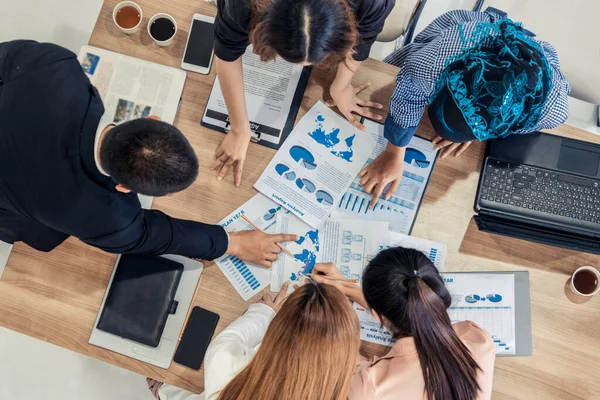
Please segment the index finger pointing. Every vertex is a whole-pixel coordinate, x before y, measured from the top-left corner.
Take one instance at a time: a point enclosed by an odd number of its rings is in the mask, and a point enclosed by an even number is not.
[[[382,193],[385,186],[383,183],[379,183],[381,184],[378,184],[375,190],[374,190],[371,202],[369,206],[372,210]]]
[[[241,185],[241,181],[243,169],[244,160],[239,160],[235,166],[234,164],[234,183],[237,188]]]
[[[299,240],[299,236],[298,235],[290,234],[276,234],[271,237],[277,242],[282,242],[295,241]]]

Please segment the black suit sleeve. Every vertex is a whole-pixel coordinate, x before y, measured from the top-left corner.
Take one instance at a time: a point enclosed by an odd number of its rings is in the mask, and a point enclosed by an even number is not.
[[[198,222],[173,218],[157,210],[148,210],[140,209],[139,213],[133,219],[129,225],[115,232],[93,238],[81,239],[85,242],[108,252],[117,254],[138,253],[158,255],[165,254],[172,254],[208,260],[212,260],[221,256],[226,252],[229,242],[228,235],[222,227],[217,225],[210,225]]]

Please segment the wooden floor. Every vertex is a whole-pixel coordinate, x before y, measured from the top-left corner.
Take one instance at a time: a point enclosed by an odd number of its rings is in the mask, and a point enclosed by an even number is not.
[[[509,270],[530,272],[534,355],[528,358],[497,358],[493,399],[600,399],[600,296],[583,300],[570,294],[568,284],[569,275],[581,265],[600,266],[600,257],[479,232],[473,220],[473,204],[484,151],[483,144],[474,144],[459,158],[438,160],[412,235],[448,244],[447,271],[490,271]],[[21,244],[15,244],[0,283],[0,325],[8,328],[139,373],[197,392],[203,390],[203,371],[193,371],[176,364],[164,370],[88,344],[88,340],[116,258],[71,238],[51,253],[40,253]],[[190,189],[170,197],[155,199],[153,206],[175,217],[215,223],[254,195],[253,185],[275,152],[251,143],[245,169],[243,185],[238,190],[233,186],[231,176],[219,183],[208,169],[214,150],[223,138],[223,134],[202,128],[199,123],[214,77],[214,69],[210,75],[189,74],[176,124],[190,140],[200,159],[200,173],[196,182]],[[167,11],[177,19],[180,30],[173,45],[166,48],[155,47],[144,28],[134,36],[123,36],[112,23],[111,12],[117,0],[106,0],[90,41],[91,45],[175,67],[180,65],[192,15],[197,12],[214,15],[215,9],[204,2],[193,0],[174,0],[167,2],[140,0],[146,22],[154,13]],[[250,302],[244,303],[214,263],[205,263],[205,271],[195,304],[221,314],[218,332],[244,312]],[[358,72],[354,83],[369,81],[373,84],[363,95],[387,105],[394,87],[395,67],[369,59]],[[325,96],[332,77],[328,72],[315,70],[307,90],[299,117]],[[600,137],[563,125],[556,133],[600,143]],[[362,349],[369,354],[384,354],[386,348],[369,344]],[[418,135],[430,137],[434,132],[426,120],[419,129]]]

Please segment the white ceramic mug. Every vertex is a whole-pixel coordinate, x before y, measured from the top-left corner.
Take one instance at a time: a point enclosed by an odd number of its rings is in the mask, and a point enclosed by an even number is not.
[[[124,1],[116,5],[113,11],[113,21],[119,28],[123,33],[131,35],[137,33],[139,29],[142,24],[143,17],[143,13],[141,7],[136,3],[132,1]],[[137,25],[131,28],[125,28],[120,26],[117,22],[117,13],[123,8],[128,6],[133,7],[139,12],[140,19]]]
[[[577,269],[573,274],[571,278],[571,288],[574,293],[578,295],[585,296],[592,296],[596,294],[600,291],[600,272],[596,268],[589,266],[584,266]],[[582,271],[589,271],[595,275],[597,281],[596,288],[593,292],[586,294],[582,293],[575,287],[574,280],[575,276]]]
[[[160,46],[166,46],[170,45],[173,41],[177,33],[178,29],[177,24],[175,20],[171,15],[163,13],[159,13],[151,17],[148,23],[147,28],[149,36],[153,39],[156,44]],[[174,26],[174,30],[173,34],[170,39],[162,41],[158,40],[152,35],[151,31],[151,27],[154,21],[161,18],[165,18],[171,21]]]

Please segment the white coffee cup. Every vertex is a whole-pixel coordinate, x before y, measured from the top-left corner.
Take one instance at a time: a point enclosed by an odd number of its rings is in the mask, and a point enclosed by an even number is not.
[[[159,13],[151,17],[148,23],[147,28],[149,36],[153,39],[156,44],[160,46],[166,46],[170,45],[173,41],[177,33],[178,29],[177,24],[175,20],[171,15],[163,13]],[[156,20],[162,18],[167,19],[173,23],[174,28],[173,35],[169,39],[162,41],[158,40],[152,35],[151,30],[152,25]]]
[[[143,17],[143,13],[141,7],[136,3],[132,1],[124,1],[116,5],[113,11],[113,21],[119,28],[123,33],[131,35],[137,33],[139,29],[142,24]],[[129,28],[125,28],[119,25],[117,21],[117,15],[119,11],[123,8],[128,6],[136,9],[139,13],[139,17],[140,17],[139,21],[136,26]]]
[[[596,294],[600,291],[600,272],[596,268],[589,266],[582,266],[576,270],[573,274],[571,278],[571,288],[574,293],[578,295],[585,296],[592,296]],[[595,276],[596,282],[596,289],[589,293],[583,293],[576,287],[575,282],[575,278],[577,274],[587,271]]]

